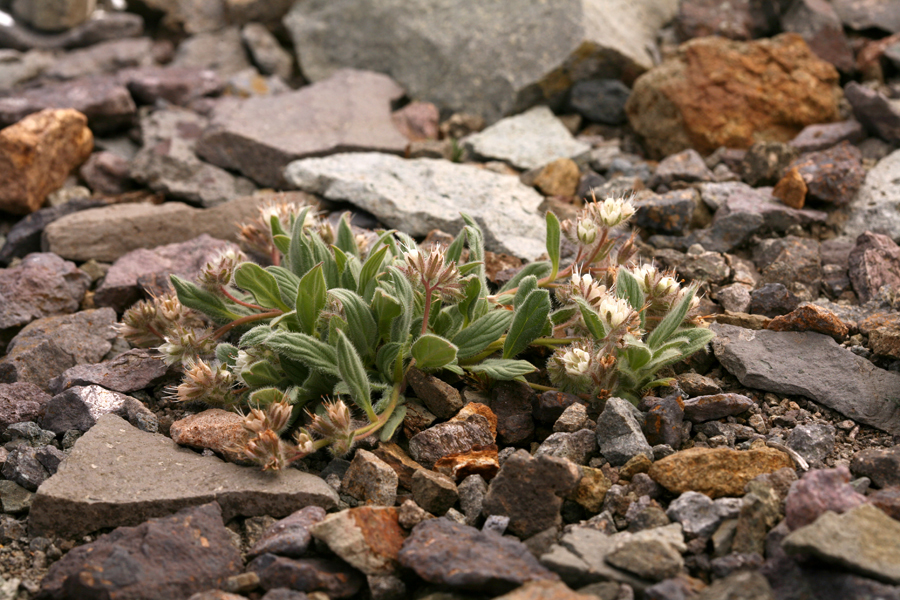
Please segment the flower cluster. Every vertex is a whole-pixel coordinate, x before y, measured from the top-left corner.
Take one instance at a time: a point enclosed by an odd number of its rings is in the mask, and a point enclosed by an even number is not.
[[[207,327],[203,318],[197,313],[183,306],[175,294],[169,293],[140,301],[124,312],[121,323],[117,327],[119,333],[131,344],[136,347],[147,348],[154,347],[166,342],[166,338],[173,335],[176,331],[189,332],[196,339]]]
[[[281,202],[275,201],[259,208],[259,216],[251,222],[239,225],[239,240],[247,249],[271,259],[277,265],[281,257],[275,242],[275,237],[279,230],[286,232],[291,232],[295,221],[306,211],[302,225],[304,229],[316,231],[325,242],[331,244],[334,240],[334,232],[329,224],[319,219],[315,211],[311,207],[292,202]],[[273,229],[273,223],[277,229]]]
[[[556,350],[547,362],[547,371],[552,383],[563,392],[578,394],[585,394],[593,398],[605,398],[614,390],[617,382],[616,359],[614,354],[606,351],[605,346],[597,347],[592,340],[586,339]]]

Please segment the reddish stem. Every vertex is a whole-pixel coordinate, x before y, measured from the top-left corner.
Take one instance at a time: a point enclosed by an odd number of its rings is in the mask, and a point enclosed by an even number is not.
[[[261,306],[245,302],[240,300],[227,291],[227,290],[224,286],[220,286],[220,291],[225,297],[234,302],[242,306],[253,309],[265,311],[266,309]]]

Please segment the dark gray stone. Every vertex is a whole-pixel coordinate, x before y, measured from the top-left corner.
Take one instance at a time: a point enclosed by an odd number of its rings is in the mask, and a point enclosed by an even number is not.
[[[119,355],[113,359],[96,364],[76,365],[50,381],[49,388],[51,393],[58,394],[73,386],[90,386],[94,385],[123,394],[152,387],[163,381],[167,376],[169,369],[161,358],[144,349],[133,349]]]
[[[224,82],[215,72],[207,69],[186,67],[147,67],[140,69],[131,69],[119,75],[137,103],[154,105],[161,101],[179,106],[186,106],[195,100],[220,93],[224,87]]]
[[[587,465],[589,460],[596,454],[598,448],[596,433],[589,429],[581,429],[575,432],[557,432],[550,435],[543,441],[534,454],[535,457],[546,455],[567,459],[578,465]]]
[[[347,598],[357,593],[363,585],[364,579],[360,573],[342,561],[318,558],[295,559],[269,554],[264,554],[252,560],[247,566],[247,571],[255,573],[259,576],[259,585],[265,590],[284,588],[302,592],[324,592],[330,598]]]
[[[267,553],[296,558],[302,557],[307,551],[312,539],[309,529],[312,525],[322,520],[325,516],[325,510],[318,506],[308,506],[275,523],[265,531],[261,537],[248,552],[248,557],[252,558]]]
[[[725,520],[738,517],[741,507],[741,499],[735,498],[719,498],[714,501],[704,494],[692,491],[683,493],[670,503],[666,513],[669,518],[680,523],[686,536],[690,538],[709,538]]]
[[[15,224],[6,235],[6,240],[0,251],[0,264],[7,265],[14,257],[22,257],[34,252],[41,252],[41,235],[45,227],[54,221],[64,216],[78,211],[104,205],[103,201],[90,198],[72,199],[58,206],[43,208],[24,217]]]
[[[108,40],[140,36],[143,30],[143,18],[136,14],[128,12],[98,11],[91,19],[62,33],[54,34],[42,34],[17,24],[0,26],[0,46],[24,51],[34,48],[48,49],[85,47]]]
[[[695,189],[679,190],[658,195],[642,194],[634,200],[636,211],[634,222],[639,228],[667,234],[683,234],[688,228],[691,223],[699,196]]]
[[[843,141],[848,141],[855,144],[865,139],[865,133],[860,123],[853,119],[834,123],[811,125],[806,127],[789,143],[801,153],[824,150]]]
[[[38,449],[29,445],[20,445],[9,452],[0,472],[4,478],[9,480],[32,492],[36,491],[41,484],[51,476],[38,459]]]
[[[626,400],[614,397],[607,400],[605,408],[597,420],[596,434],[601,455],[605,458],[614,466],[620,466],[641,453],[652,459],[653,453],[652,448],[644,436],[641,425],[635,416],[636,408]]]
[[[611,125],[618,125],[626,123],[625,104],[631,91],[624,83],[616,79],[591,79],[576,82],[572,87],[569,100],[570,107],[584,118],[589,121]]]
[[[413,436],[409,441],[409,452],[412,458],[427,468],[431,468],[438,459],[451,454],[468,452],[477,446],[484,446],[491,445],[494,441],[487,418],[477,414],[468,415],[465,420],[457,420],[439,424],[429,428]]]
[[[711,345],[721,364],[747,387],[785,394],[795,394],[808,397],[854,420],[889,432],[900,433],[900,405],[884,399],[896,397],[900,386],[900,375],[876,367],[867,360],[838,345],[831,337],[811,332],[778,332],[765,330],[753,331],[729,325],[713,324],[712,329],[717,335]]]
[[[743,395],[732,393],[692,397],[684,401],[684,412],[687,419],[695,423],[719,419],[730,416],[735,416],[744,412],[754,405],[754,401]]]
[[[156,415],[144,406],[139,400],[121,393],[108,390],[96,385],[72,387],[53,397],[47,404],[41,424],[45,428],[57,434],[62,434],[69,430],[88,431],[102,415],[115,414],[127,420],[134,426],[143,431],[156,433],[158,425]]]
[[[786,445],[798,453],[811,465],[821,464],[827,455],[834,451],[835,437],[835,430],[832,425],[825,423],[812,423],[808,424],[801,424],[792,429],[786,440]]]
[[[780,283],[768,283],[750,293],[750,303],[748,309],[751,314],[761,314],[771,318],[790,313],[800,305],[800,299],[787,289],[784,284]]]
[[[9,426],[26,421],[36,421],[44,411],[45,407],[51,396],[32,383],[0,384],[0,436],[4,433]]]

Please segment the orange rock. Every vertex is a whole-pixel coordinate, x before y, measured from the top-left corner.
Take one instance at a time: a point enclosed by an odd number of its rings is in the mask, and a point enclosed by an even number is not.
[[[61,187],[69,173],[87,159],[93,148],[93,134],[87,126],[87,118],[81,113],[72,109],[47,109],[26,117],[17,123],[0,131],[0,209],[13,214],[22,215],[33,212],[41,207],[49,193]]]
[[[241,449],[250,437],[242,424],[243,418],[237,413],[220,409],[209,409],[176,421],[170,426],[170,436],[176,443],[196,449],[209,449],[221,455],[226,461],[242,464],[252,464],[243,453]]]
[[[494,439],[496,439],[497,431],[497,417],[491,409],[486,404],[471,402],[463,407],[452,420],[464,420],[471,414],[479,414],[485,417],[488,421],[491,433]]]
[[[775,186],[772,192],[773,196],[779,198],[787,205],[795,209],[799,209],[803,208],[808,188],[798,169],[796,167],[789,170]]]
[[[895,358],[900,358],[900,316],[896,313],[878,313],[867,318],[858,324],[860,331],[868,336],[868,346],[874,353]]]
[[[678,494],[688,491],[702,492],[713,499],[725,496],[743,496],[745,484],[759,475],[776,471],[782,468],[795,468],[791,459],[786,453],[773,448],[762,447],[745,451],[740,451],[727,448],[692,448],[680,451],[653,463],[648,473],[651,478],[670,491]]]
[[[716,37],[697,38],[682,44],[673,56],[637,79],[626,107],[629,120],[653,153],[664,157],[692,147],[705,155],[722,146],[730,148],[747,148],[756,141],[789,141],[807,125],[839,120],[838,104],[842,94],[837,69],[816,56],[798,34],[788,33],[771,38],[742,42]]]
[[[397,557],[406,536],[399,524],[397,510],[392,507],[376,507],[366,506],[345,510],[327,515],[323,520],[313,525],[310,529],[312,536],[326,543],[333,552],[354,567],[368,575],[386,575],[395,572],[398,566]]]
[[[479,474],[488,482],[499,472],[498,448],[495,444],[489,446],[477,447],[471,451],[463,453],[459,453],[446,456],[436,461],[434,467],[436,472],[449,476],[457,482],[472,474]]]
[[[812,331],[828,335],[839,341],[846,339],[849,332],[848,326],[844,323],[831,311],[813,304],[804,304],[790,313],[772,318],[767,324],[765,328],[776,331]]]

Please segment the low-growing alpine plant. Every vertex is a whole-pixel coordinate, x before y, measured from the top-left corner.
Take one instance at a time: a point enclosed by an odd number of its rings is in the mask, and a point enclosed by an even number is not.
[[[483,385],[533,375],[528,383],[539,390],[559,389],[600,405],[611,394],[637,402],[645,390],[670,382],[656,377],[659,370],[700,350],[714,337],[697,314],[696,285],[681,286],[672,273],[634,263],[634,237],[613,235],[635,212],[629,200],[612,198],[588,203],[575,220],[561,223],[553,213],[546,214],[548,260],[531,263],[493,294],[485,276],[483,234],[474,220],[463,214],[464,228],[448,247],[426,249],[404,234],[388,230],[365,250],[364,238],[355,236],[345,215],[334,230],[308,207],[285,203],[263,208],[259,220],[240,228],[246,249],[270,258],[272,265],[264,268],[233,250],[208,263],[195,283],[171,276],[176,294],[138,303],[123,316],[122,332],[135,346],[158,347],[165,361],[184,365],[184,379],[174,392],[177,399],[242,410],[250,439],[243,451],[266,469],[279,469],[325,446],[342,456],[357,440],[375,433],[388,440],[404,419],[408,372],[414,368],[434,374],[453,373]],[[560,257],[563,234],[576,246],[574,262],[561,269]],[[282,439],[293,430],[292,442]]]

